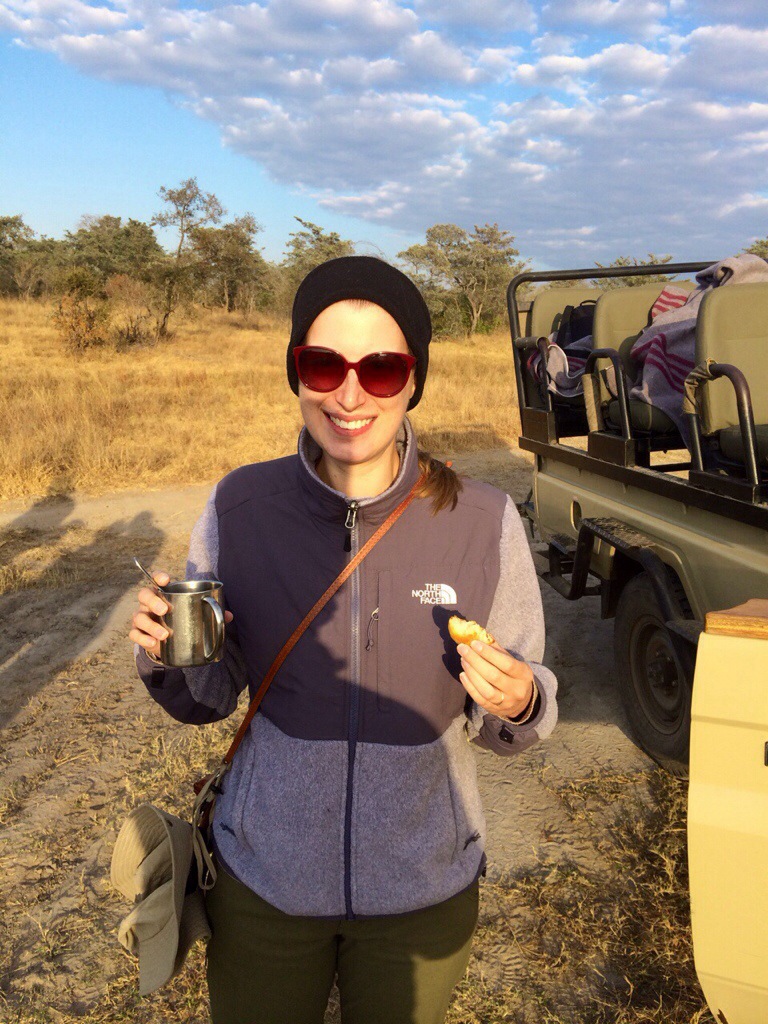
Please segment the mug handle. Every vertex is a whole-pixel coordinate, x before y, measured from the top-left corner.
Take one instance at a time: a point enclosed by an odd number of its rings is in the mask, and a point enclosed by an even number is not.
[[[203,601],[210,606],[214,619],[215,625],[216,639],[210,651],[205,646],[204,655],[207,663],[212,662],[219,652],[224,642],[225,630],[225,623],[224,614],[219,603],[207,595],[203,597]]]

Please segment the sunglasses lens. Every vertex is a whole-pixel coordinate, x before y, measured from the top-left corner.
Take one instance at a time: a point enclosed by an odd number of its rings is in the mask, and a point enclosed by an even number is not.
[[[305,348],[299,354],[297,372],[303,384],[309,389],[322,392],[326,392],[336,389],[342,382],[345,375],[345,366],[344,361],[338,353],[320,348]]]
[[[359,369],[359,379],[362,386],[368,393],[376,397],[390,397],[400,392],[407,382],[410,370],[407,359],[396,353],[381,353],[368,355],[361,362]]]

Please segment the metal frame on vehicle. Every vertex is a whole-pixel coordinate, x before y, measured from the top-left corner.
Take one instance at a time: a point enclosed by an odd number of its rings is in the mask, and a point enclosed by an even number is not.
[[[555,419],[551,406],[544,410],[526,404],[526,389],[523,375],[522,352],[539,344],[540,340],[521,336],[517,290],[525,283],[647,276],[654,274],[690,274],[711,266],[711,262],[703,262],[538,272],[527,271],[515,276],[507,288],[507,302],[512,340],[512,347],[521,423],[520,448],[538,456],[544,455],[619,481],[639,486],[663,496],[768,530],[768,504],[762,502],[756,465],[754,424],[745,383],[732,373],[732,368],[724,364],[715,364],[713,376],[729,376],[736,390],[747,455],[748,480],[744,482],[705,472],[702,461],[698,430],[694,430],[695,438],[692,462],[667,464],[652,468],[637,464],[633,432],[629,420],[626,391],[622,373],[617,374],[622,429],[621,436],[590,430],[587,453],[559,443]],[[591,372],[598,358],[617,358],[615,350],[601,349],[592,352],[584,372]],[[675,470],[690,469],[693,476],[686,480],[667,475]]]
[[[677,666],[679,678],[691,686],[697,643],[703,627],[703,612],[710,609],[695,600],[696,578],[685,580],[680,564],[654,534],[653,515],[648,522],[648,533],[644,533],[640,505],[675,506],[681,519],[713,515],[728,521],[731,532],[737,523],[768,532],[768,489],[758,470],[754,424],[748,386],[737,368],[709,361],[690,388],[688,415],[692,436],[690,461],[651,463],[651,452],[683,445],[667,444],[632,428],[628,392],[618,352],[613,349],[593,349],[585,367],[586,450],[561,442],[558,432],[557,406],[546,388],[540,397],[526,390],[532,384],[523,364],[527,354],[537,350],[546,366],[547,338],[522,337],[517,293],[524,283],[578,281],[670,274],[692,274],[712,265],[713,261],[544,272],[525,271],[514,278],[506,290],[521,423],[520,448],[535,455],[538,479],[561,488],[552,475],[552,464],[560,464],[577,494],[580,481],[604,479],[606,491],[623,491],[627,498],[604,502],[611,510],[571,515],[565,534],[550,521],[544,537],[548,566],[541,577],[566,599],[575,600],[588,594],[600,595],[602,618],[615,616],[625,587],[637,574],[644,574],[658,610],[658,637],[662,635],[667,648],[658,657]],[[697,390],[719,376],[728,377],[735,389],[745,456],[743,479],[717,471],[702,454],[696,405]],[[616,372],[619,430],[605,430],[595,382],[600,360],[610,359]],[[672,770],[682,772],[687,754],[660,755],[648,742],[639,741],[649,753]],[[541,512],[530,499],[517,507],[532,526],[541,524]],[[673,474],[687,470],[687,479]],[[626,507],[627,522],[623,521],[621,508]]]

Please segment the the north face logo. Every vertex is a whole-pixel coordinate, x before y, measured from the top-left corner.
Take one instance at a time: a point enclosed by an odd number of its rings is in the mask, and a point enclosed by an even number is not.
[[[450,585],[442,583],[426,583],[423,589],[412,589],[412,597],[419,598],[421,604],[442,605],[457,605],[457,596],[455,591]]]

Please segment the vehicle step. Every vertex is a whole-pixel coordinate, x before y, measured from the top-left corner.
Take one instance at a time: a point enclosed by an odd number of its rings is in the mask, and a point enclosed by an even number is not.
[[[560,574],[546,571],[540,574],[541,579],[546,582],[554,589],[563,596],[569,599],[574,599],[575,596],[572,589],[572,583]],[[578,597],[589,596],[599,596],[601,593],[601,587],[598,583],[597,585],[587,585],[579,593]]]

